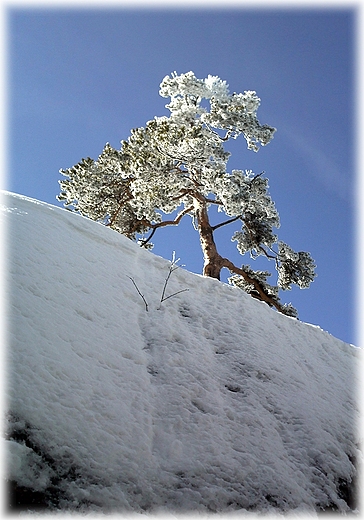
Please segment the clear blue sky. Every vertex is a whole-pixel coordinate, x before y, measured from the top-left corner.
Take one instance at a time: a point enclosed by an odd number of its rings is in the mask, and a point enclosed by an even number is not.
[[[232,153],[228,168],[251,169],[257,173],[264,170],[269,179],[270,191],[281,218],[279,237],[296,250],[309,251],[316,262],[318,275],[310,289],[282,293],[282,300],[291,303],[298,309],[300,320],[318,325],[344,341],[356,343],[354,274],[355,252],[355,112],[355,11],[351,9],[270,9],[252,10],[236,9],[171,10],[163,9],[44,9],[8,8],[8,172],[6,189],[57,205],[59,169],[71,167],[84,157],[97,158],[106,142],[118,148],[122,139],[127,139],[131,128],[142,126],[156,115],[166,115],[165,100],[158,95],[159,85],[165,74],[193,71],[200,79],[212,73],[227,81],[231,92],[256,91],[261,100],[258,116],[260,121],[278,128],[273,141],[256,154],[247,150],[245,140],[241,138],[226,146]],[[179,227],[159,229],[154,238],[156,254],[169,258],[174,250],[188,270],[201,274],[203,260],[197,235],[188,216]],[[249,258],[240,256],[230,238],[233,230],[225,227],[215,232],[221,254],[228,256],[238,265],[249,262]],[[274,271],[274,266],[265,261],[255,267]]]

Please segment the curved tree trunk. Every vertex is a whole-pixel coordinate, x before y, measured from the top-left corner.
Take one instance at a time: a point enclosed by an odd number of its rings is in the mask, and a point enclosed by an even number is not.
[[[219,254],[217,250],[213,235],[213,230],[208,218],[207,204],[205,200],[195,199],[194,202],[194,207],[200,239],[201,246],[204,258],[204,262],[203,275],[220,280],[220,273],[223,265],[222,264],[223,259]]]
[[[227,268],[230,272],[241,275],[246,281],[254,286],[256,293],[252,292],[251,295],[275,308],[282,313],[283,309],[281,304],[265,292],[258,280],[252,278],[242,269],[237,267],[229,260],[223,257],[218,253],[213,234],[213,228],[209,221],[207,206],[207,202],[202,197],[194,200],[194,208],[201,245],[204,257],[204,262],[203,275],[209,277],[215,278],[220,280],[220,273],[223,267]]]

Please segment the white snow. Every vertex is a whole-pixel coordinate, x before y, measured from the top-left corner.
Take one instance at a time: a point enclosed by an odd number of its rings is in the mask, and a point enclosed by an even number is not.
[[[279,314],[237,288],[179,269],[172,273],[166,295],[189,289],[160,303],[161,294],[170,263],[108,228],[66,210],[19,195],[2,192],[1,217],[7,223],[7,311],[6,392],[5,405],[9,414],[7,462],[7,477],[22,486],[45,491],[51,481],[60,491],[57,508],[102,513],[117,511],[154,514],[165,512],[310,512],[334,506],[344,513],[350,508],[338,491],[340,482],[349,482],[355,473],[352,461],[359,456],[358,402],[357,395],[359,350],[312,326]],[[130,277],[134,280],[149,306],[147,310]]]

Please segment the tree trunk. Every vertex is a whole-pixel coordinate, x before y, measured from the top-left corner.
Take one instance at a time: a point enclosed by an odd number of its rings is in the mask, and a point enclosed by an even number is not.
[[[237,267],[229,260],[223,257],[218,253],[213,236],[213,228],[210,224],[208,214],[206,200],[202,196],[194,199],[194,209],[199,233],[200,237],[200,241],[204,257],[204,262],[203,275],[209,277],[215,278],[220,280],[220,273],[223,267],[227,268],[230,272],[242,276],[246,281],[254,286],[256,293],[252,291],[250,294],[256,298],[274,307],[280,312],[284,313],[282,305],[273,297],[267,294],[259,281],[251,277],[242,269]]]
[[[194,200],[195,216],[196,216],[201,245],[204,257],[204,262],[203,275],[209,277],[215,278],[220,280],[220,273],[223,266],[223,259],[217,251],[216,245],[213,236],[213,230],[208,218],[207,203],[203,200]]]

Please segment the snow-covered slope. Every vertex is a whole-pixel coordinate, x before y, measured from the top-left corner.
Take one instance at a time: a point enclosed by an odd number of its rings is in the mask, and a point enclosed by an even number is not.
[[[52,500],[54,507],[103,512],[124,511],[159,513],[163,511],[315,511],[334,508],[346,512],[353,503],[350,488],[358,444],[356,390],[359,349],[344,343],[318,328],[279,314],[239,289],[178,269],[170,276],[166,296],[188,289],[160,303],[163,286],[171,263],[147,251],[110,229],[60,208],[6,192],[2,195],[1,216],[8,224],[8,338],[5,406],[8,410],[7,475],[19,493],[31,490],[38,502]],[[149,305],[147,309],[131,278]]]

